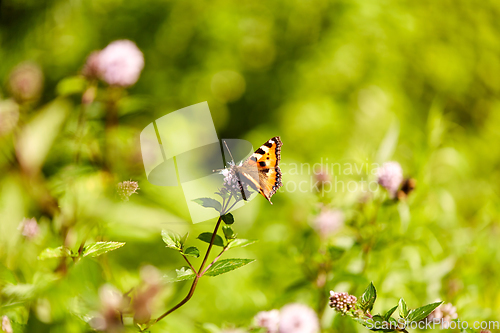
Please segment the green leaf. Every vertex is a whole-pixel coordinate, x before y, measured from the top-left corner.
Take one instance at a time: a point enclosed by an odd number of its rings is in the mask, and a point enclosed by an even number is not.
[[[359,317],[357,321],[372,331],[394,332],[396,330],[391,327],[392,326],[396,326],[398,325],[394,325],[394,318],[392,322],[384,319],[386,318],[378,314],[372,317],[367,319],[363,322]]]
[[[228,225],[230,225],[234,223],[234,218],[232,214],[231,213],[227,213],[229,214],[226,214],[222,216],[222,220]]]
[[[69,257],[72,256],[71,250],[65,247],[61,246],[60,247],[54,248],[47,248],[42,251],[38,257],[39,260],[43,260],[53,258]]]
[[[406,319],[408,315],[408,308],[406,303],[404,299],[402,297],[399,301],[399,316],[402,318]]]
[[[423,306],[410,311],[407,320],[413,322],[413,321],[417,322],[424,319],[433,311],[444,302],[440,301]]]
[[[175,270],[176,274],[176,276],[174,277],[165,276],[167,282],[177,282],[195,279],[196,275],[192,269],[188,267],[183,267]]]
[[[377,296],[375,287],[374,286],[372,282],[371,282],[369,286],[366,289],[358,302],[358,303],[360,307],[363,311],[371,311],[375,302]]]
[[[395,327],[398,327],[399,325],[398,321],[395,319],[391,317],[389,318],[388,319],[388,320],[391,324],[392,325]]]
[[[162,230],[161,234],[163,240],[167,247],[172,249],[181,250],[182,248],[182,243],[181,236],[178,234],[172,231],[168,230]]]
[[[244,247],[255,243],[259,240],[253,239],[235,239],[229,243],[228,248]]]
[[[210,268],[209,268],[205,274],[205,275],[210,276],[215,276],[229,272],[246,265],[254,261],[254,259],[226,259],[215,262]]]
[[[35,113],[34,117],[28,123],[24,125],[19,135],[16,145],[17,158],[21,166],[25,169],[34,172],[40,169],[51,149],[64,123],[66,117],[73,108],[69,101],[62,99],[57,99],[51,102]]]
[[[87,257],[88,256],[92,257],[96,257],[106,253],[117,249],[125,245],[125,243],[123,242],[96,242],[85,247],[83,251],[83,257]]]
[[[233,229],[229,226],[223,226],[223,232],[225,236],[226,240],[228,240],[228,241],[235,238],[236,235],[235,234]]]
[[[71,76],[73,77],[69,77],[65,78],[58,83],[56,87],[56,90],[59,95],[69,95],[73,94],[82,93],[85,89],[87,85],[87,82],[84,77],[80,76]]]
[[[389,319],[398,307],[398,305],[396,305],[385,313],[384,316],[383,316],[386,321],[389,320]]]
[[[182,247],[184,247],[185,242],[186,243],[189,233],[188,231],[184,236],[182,236],[180,240],[181,246]]]
[[[203,232],[205,233],[201,233],[197,238],[202,241],[207,243],[211,243],[212,233],[208,232]],[[215,235],[215,237],[213,245],[224,247],[224,242],[221,236],[217,235]]]
[[[340,259],[345,252],[345,249],[340,248],[335,246],[330,246],[329,245],[328,250],[330,257],[331,260],[336,260]]]
[[[202,327],[203,331],[203,332],[208,333],[221,333],[221,329],[216,325],[212,323],[203,323],[201,327]]]
[[[190,256],[198,258],[200,256],[200,252],[199,252],[198,248],[194,247],[189,247],[183,251],[183,254],[187,256]]]
[[[221,204],[217,200],[210,198],[200,198],[192,200],[192,201],[199,204],[204,207],[209,208],[213,208],[219,212],[221,212],[222,208]]]

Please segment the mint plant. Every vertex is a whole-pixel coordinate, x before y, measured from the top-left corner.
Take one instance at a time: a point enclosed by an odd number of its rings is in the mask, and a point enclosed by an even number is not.
[[[364,292],[359,298],[343,293],[330,292],[330,307],[343,315],[348,316],[365,327],[373,331],[394,332],[408,332],[406,327],[420,326],[412,324],[424,321],[435,309],[443,303],[442,301],[432,303],[413,309],[409,309],[404,299],[400,299],[398,304],[386,311],[385,313],[372,315],[372,311],[377,297],[377,292],[373,283],[370,283]],[[399,318],[396,319],[392,316],[399,307]]]
[[[196,258],[200,257],[200,250],[195,246],[187,246],[188,234],[182,235],[169,230],[163,230],[161,234],[164,242],[167,248],[177,251],[186,261],[187,265],[175,270],[175,275],[166,277],[167,282],[175,282],[193,280],[191,287],[187,295],[177,304],[154,320],[143,325],[138,324],[141,332],[143,332],[161,320],[187,303],[193,296],[200,278],[204,276],[208,276],[212,277],[227,273],[244,266],[254,261],[254,259],[230,258],[232,259],[220,259],[223,254],[229,250],[235,248],[248,246],[258,241],[251,239],[243,239],[239,238],[231,226],[234,222],[234,216],[229,212],[242,198],[241,192],[228,186],[225,181],[225,186],[216,193],[222,200],[220,202],[212,198],[200,198],[193,200],[204,207],[217,210],[220,214],[215,226],[213,232],[204,232],[198,235],[197,239],[203,242],[208,243],[208,247],[203,257],[203,261],[197,270],[188,258],[192,257]],[[213,260],[209,262],[208,258],[214,246],[220,248],[220,252]],[[222,226],[222,235],[218,234]]]

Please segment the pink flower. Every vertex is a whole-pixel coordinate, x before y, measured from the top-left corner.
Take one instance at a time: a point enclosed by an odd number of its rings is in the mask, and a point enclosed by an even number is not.
[[[18,65],[10,74],[9,83],[12,94],[17,101],[27,101],[35,99],[39,97],[42,91],[44,78],[41,70],[35,63],[26,62]]]
[[[394,198],[399,188],[399,187],[403,180],[403,172],[401,167],[398,162],[385,162],[377,171],[378,183],[385,188],[386,188],[392,198]]]
[[[457,319],[458,317],[456,310],[456,306],[455,308],[451,303],[444,303],[435,309],[432,313],[427,316],[427,320],[430,321],[440,322],[443,329],[444,328],[448,328],[450,323],[453,319]]]
[[[273,309],[274,310],[266,311],[262,311],[257,314],[254,318],[254,322],[256,326],[261,327],[267,329],[266,333],[278,333],[279,327],[280,318],[280,314],[279,310]]]
[[[279,326],[279,333],[315,333],[319,332],[320,328],[319,321],[317,316],[315,312],[307,306],[301,304],[293,303],[285,306],[281,309],[281,312]]]
[[[319,215],[314,219],[313,224],[313,228],[323,237],[328,237],[334,233],[343,226],[344,220],[344,216],[343,212],[337,209],[322,209]]]
[[[156,296],[161,289],[161,273],[153,266],[148,265],[142,268],[140,273],[142,281],[142,284],[136,290],[132,306],[134,313],[134,321],[140,323],[145,323],[151,319],[152,308],[152,304]]]
[[[325,184],[323,183],[328,183],[331,181],[331,177],[328,172],[328,169],[323,167],[319,167],[314,171],[315,179],[320,182],[321,185]]]
[[[37,222],[35,218],[26,219],[26,217],[20,224],[18,228],[20,230],[22,230],[22,235],[28,239],[31,240],[35,238],[39,233],[39,227]]]
[[[13,331],[10,320],[7,316],[3,316],[2,319],[2,325],[1,327],[3,332],[8,333],[13,333]]]
[[[111,43],[105,48],[99,52],[95,59],[88,57],[92,64],[89,63],[89,72],[94,61],[97,62],[98,71],[102,79],[110,85],[123,86],[123,87],[130,86],[136,83],[144,66],[144,58],[142,52],[139,50],[134,42],[127,40],[118,40]]]
[[[126,307],[126,301],[121,293],[114,287],[110,285],[104,285],[99,290],[99,295],[101,306],[100,312],[90,321],[90,325],[95,329],[114,333],[123,331],[123,326],[121,318],[121,314]]]

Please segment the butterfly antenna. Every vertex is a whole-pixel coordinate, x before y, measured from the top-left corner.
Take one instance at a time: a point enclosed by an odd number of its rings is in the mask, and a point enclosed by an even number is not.
[[[226,146],[226,150],[227,149],[232,160],[233,164],[235,164],[235,161],[229,148],[225,140],[224,141],[224,145]]]

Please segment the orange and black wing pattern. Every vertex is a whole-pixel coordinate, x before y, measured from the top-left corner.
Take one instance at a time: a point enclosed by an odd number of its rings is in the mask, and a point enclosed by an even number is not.
[[[282,185],[281,179],[283,178],[279,166],[282,142],[281,142],[280,137],[272,137],[252,154],[246,162],[248,169],[257,167],[258,175],[243,172],[243,174],[266,199],[272,204],[271,198]]]

